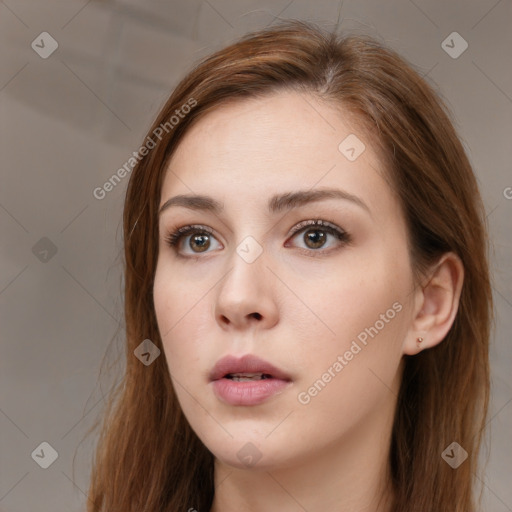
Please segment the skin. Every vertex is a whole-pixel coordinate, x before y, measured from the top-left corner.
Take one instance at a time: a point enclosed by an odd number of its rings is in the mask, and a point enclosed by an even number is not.
[[[163,183],[160,205],[178,194],[207,194],[225,205],[220,215],[173,205],[160,215],[160,247],[154,285],[155,310],[171,378],[181,406],[192,428],[215,457],[215,497],[211,511],[316,511],[390,512],[391,488],[387,468],[392,424],[405,354],[413,354],[440,343],[452,325],[457,309],[464,272],[459,259],[452,253],[445,254],[423,283],[414,283],[407,245],[407,231],[401,208],[386,179],[370,137],[358,128],[352,117],[309,95],[287,91],[224,105],[209,113],[188,131],[172,157]],[[228,354],[255,354],[289,373],[293,385],[258,406],[231,406],[215,397],[208,375],[217,360]],[[307,391],[351,345],[360,333],[372,326],[397,302],[402,308],[362,348],[306,405],[298,400],[299,393]],[[272,215],[267,209],[267,200],[276,193],[325,188],[339,188],[360,198],[370,211],[348,200],[331,199],[314,202]],[[189,224],[207,225],[214,231],[203,253],[190,235],[184,236],[179,247],[171,248],[165,240],[170,231]],[[350,234],[351,241],[346,245],[318,226],[308,226],[291,237],[290,230],[303,220],[327,220]],[[367,148],[355,161],[349,161],[337,147],[349,134],[356,134]],[[235,249],[249,235],[259,243],[263,252],[252,264],[245,261]],[[250,441],[261,457],[254,466],[247,466],[236,454]],[[316,248],[305,235],[326,236],[324,245]],[[420,335],[424,340],[419,348],[416,340]]]

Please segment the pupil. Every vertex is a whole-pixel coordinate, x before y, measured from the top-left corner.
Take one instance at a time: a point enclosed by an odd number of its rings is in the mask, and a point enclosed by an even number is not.
[[[316,229],[314,230],[310,230],[306,232],[307,236],[307,239],[306,244],[309,245],[308,242],[312,242],[314,248],[316,248],[320,247],[325,243],[325,239],[326,237],[324,232],[320,230]],[[320,234],[319,236],[317,235]]]

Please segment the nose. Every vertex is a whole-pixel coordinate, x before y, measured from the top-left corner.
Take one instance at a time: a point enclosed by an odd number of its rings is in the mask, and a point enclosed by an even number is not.
[[[266,266],[267,262],[263,252],[253,263],[249,263],[233,251],[233,255],[229,262],[230,270],[221,281],[217,288],[217,294],[215,298],[215,318],[223,330],[243,330],[253,326],[259,329],[267,329],[273,327],[278,321],[278,307],[275,298],[275,276]]]

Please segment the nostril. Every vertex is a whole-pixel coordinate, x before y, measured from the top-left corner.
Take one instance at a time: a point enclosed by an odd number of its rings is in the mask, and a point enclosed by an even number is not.
[[[260,314],[256,312],[254,313],[250,314],[258,320],[262,319],[261,318],[261,314]]]

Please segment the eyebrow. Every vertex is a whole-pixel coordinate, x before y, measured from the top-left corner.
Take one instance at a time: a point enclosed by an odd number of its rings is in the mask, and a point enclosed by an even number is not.
[[[371,215],[369,208],[359,197],[340,189],[326,188],[327,189],[304,190],[274,195],[268,200],[268,210],[275,214],[280,212],[289,210],[314,202],[330,199],[339,199],[352,202],[368,212]],[[194,210],[208,211],[218,215],[224,210],[224,205],[211,197],[203,195],[177,195],[167,200],[161,207],[159,211],[159,215],[172,206],[179,206]]]

